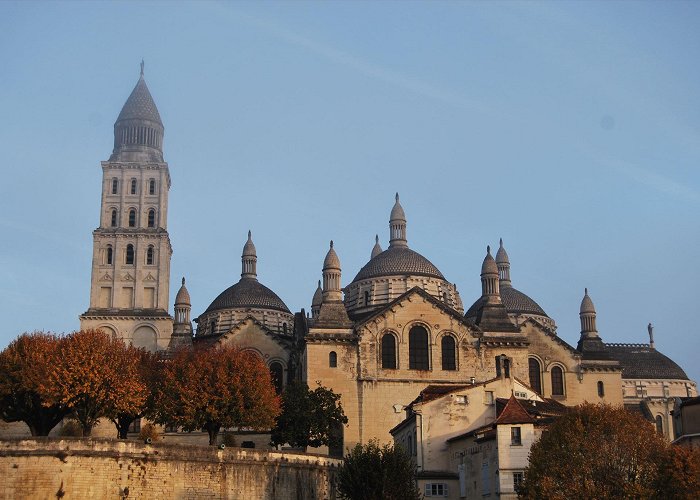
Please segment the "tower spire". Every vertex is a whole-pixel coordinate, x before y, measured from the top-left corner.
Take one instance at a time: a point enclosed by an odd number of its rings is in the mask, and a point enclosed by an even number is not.
[[[323,272],[323,290],[322,292],[323,302],[338,302],[342,301],[341,279],[341,268],[338,256],[333,247],[333,241],[331,240],[329,249],[324,260],[322,274]]]
[[[379,243],[379,239],[378,235],[375,235],[375,244],[372,250],[371,255],[371,259],[375,258],[375,257],[381,253],[382,253],[382,249]]]
[[[142,60],[140,64],[140,77],[143,77],[144,75],[144,69],[145,63],[143,59]]]
[[[253,244],[251,231],[249,229],[248,234],[248,238],[243,248],[242,257],[242,269],[241,278],[257,279],[257,273],[256,268],[257,258],[255,245]]]
[[[503,245],[502,237],[499,241],[499,248],[497,252],[495,260],[498,268],[499,279],[500,283],[500,287],[511,286],[510,271],[510,264],[508,255]]]
[[[389,247],[407,247],[406,229],[407,223],[405,213],[399,201],[399,193],[397,192],[395,196],[395,203],[391,211],[390,218],[390,236]]]
[[[586,339],[597,338],[599,337],[596,326],[596,311],[593,303],[588,293],[587,287],[585,289],[584,296],[581,303],[580,310],[581,332],[581,339]]]
[[[490,252],[490,246],[487,246],[487,254],[484,259],[481,270],[482,294],[484,302],[493,304],[496,303],[501,303],[499,283],[499,271],[496,263]]]

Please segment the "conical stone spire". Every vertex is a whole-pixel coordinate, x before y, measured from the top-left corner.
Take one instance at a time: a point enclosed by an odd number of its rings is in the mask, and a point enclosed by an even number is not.
[[[342,301],[341,278],[341,272],[340,261],[333,247],[333,241],[331,240],[329,249],[324,260],[323,269],[323,302],[332,301]]]
[[[484,301],[492,303],[500,303],[499,282],[498,278],[499,274],[498,267],[493,257],[490,252],[490,246],[487,246],[487,253],[482,264],[481,272],[482,294]]]
[[[399,201],[399,195],[397,191],[395,198],[395,203],[391,211],[390,218],[390,236],[389,247],[407,247],[406,229],[407,223],[405,213]]]
[[[503,245],[502,237],[499,241],[499,248],[497,252],[495,261],[496,261],[498,268],[500,287],[511,286],[510,271],[510,264],[508,255]]]
[[[382,253],[382,249],[379,243],[379,238],[377,234],[375,237],[375,244],[372,250],[371,255],[371,259],[375,258],[375,257],[381,253]]]
[[[580,310],[581,332],[581,339],[595,338],[599,337],[596,325],[596,313],[594,305],[588,293],[587,288],[585,288],[585,293],[581,303]]]
[[[243,248],[242,257],[242,269],[241,278],[257,279],[257,273],[256,266],[257,260],[256,249],[253,243],[250,229],[248,232],[248,238]]]
[[[321,285],[321,280],[319,280],[317,288],[314,293],[311,305],[312,317],[315,318],[318,316],[323,299],[323,291]]]
[[[123,107],[114,125],[114,149],[110,161],[136,162],[163,162],[162,147],[164,128],[157,108],[144,79],[142,60],[141,67],[141,73],[138,81]]]

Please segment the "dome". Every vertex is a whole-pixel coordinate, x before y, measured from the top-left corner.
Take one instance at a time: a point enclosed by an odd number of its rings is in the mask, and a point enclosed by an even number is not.
[[[121,111],[117,119],[117,123],[121,121],[130,120],[145,120],[150,121],[162,126],[162,122],[157,108],[144,79],[142,73],[135,87],[128,98]]]
[[[580,314],[589,313],[596,313],[595,308],[593,303],[589,296],[586,287],[584,297],[582,300],[580,308]]]
[[[355,282],[371,278],[388,276],[405,275],[425,276],[437,278],[443,280],[445,279],[441,272],[427,259],[418,253],[406,247],[390,247],[373,258],[362,268],[353,280]]]
[[[322,293],[321,282],[319,279],[317,288],[315,292],[314,293],[312,300],[312,307],[320,306],[322,302]]]
[[[252,240],[252,234],[250,230],[248,232],[248,238],[245,244],[244,245],[242,255],[243,257],[250,256],[256,256],[256,249],[254,244]]]
[[[622,379],[662,379],[689,380],[683,369],[676,363],[665,355],[646,344],[605,344],[606,348],[613,359],[619,361],[622,368]]]
[[[185,285],[185,279],[183,276],[182,280],[182,284],[176,296],[175,305],[191,305],[190,295]]]
[[[548,317],[544,310],[531,298],[522,292],[510,286],[500,288],[500,293],[501,301],[509,314],[521,314]],[[464,315],[468,318],[476,317],[477,310],[481,303],[480,297],[469,309]]]
[[[503,245],[503,241],[501,238],[499,241],[499,248],[497,252],[496,257],[495,259],[497,264],[509,264],[509,258],[507,253]]]
[[[330,247],[324,260],[323,269],[340,269],[340,263],[339,258],[337,254],[333,248],[333,242],[331,239],[330,243]]]
[[[371,259],[375,257],[381,253],[383,251],[379,243],[379,238],[377,234],[375,237],[375,244],[371,252]]]
[[[406,218],[405,213],[399,201],[399,195],[400,194],[396,193],[395,202],[390,214],[390,221],[400,220],[405,222]]]
[[[285,303],[271,290],[254,279],[250,278],[242,278],[240,281],[222,292],[211,304],[204,313],[216,310],[236,308],[250,308],[269,309],[276,310],[291,314]]]
[[[498,269],[497,265],[495,261],[490,253],[490,247],[487,246],[487,254],[483,262],[481,270],[481,275],[488,274],[494,274],[498,275]]]

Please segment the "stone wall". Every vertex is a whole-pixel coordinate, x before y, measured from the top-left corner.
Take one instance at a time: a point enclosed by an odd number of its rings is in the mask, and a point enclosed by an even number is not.
[[[341,461],[315,455],[260,451],[235,448],[220,449],[212,447],[158,444],[146,445],[138,442],[95,439],[44,439],[0,441],[0,499],[35,498],[62,498],[67,500],[81,498],[216,499],[335,499],[336,473]]]

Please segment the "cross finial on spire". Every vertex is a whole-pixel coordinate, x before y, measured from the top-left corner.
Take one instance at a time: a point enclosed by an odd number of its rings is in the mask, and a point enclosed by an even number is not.
[[[503,246],[503,242],[502,238],[499,238],[499,244],[502,249]]]
[[[396,202],[400,201],[399,200],[399,194],[397,191],[395,197]]]
[[[375,243],[379,244],[377,243],[379,243],[379,239],[378,235],[379,234],[375,235]]]
[[[334,244],[332,239],[331,241],[330,239],[330,248],[332,249]]]
[[[588,295],[588,292],[587,287],[583,290],[585,290],[585,295]]]
[[[250,240],[252,237],[252,233],[250,229],[248,232],[248,239]]]
[[[185,277],[182,277],[182,284],[184,287],[185,283]]]
[[[145,63],[143,59],[142,60],[140,64],[140,76],[143,77],[144,75],[144,69]]]
[[[487,254],[490,255],[490,245],[487,245]]]

